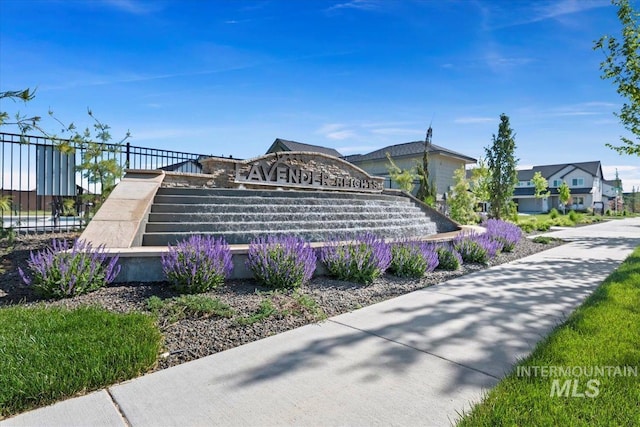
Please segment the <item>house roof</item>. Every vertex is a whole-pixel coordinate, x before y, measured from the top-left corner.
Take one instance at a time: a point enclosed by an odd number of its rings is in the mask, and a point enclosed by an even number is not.
[[[202,167],[198,160],[186,160],[184,161],[169,165],[158,168],[158,169],[171,172],[172,171],[176,171],[182,168],[183,166],[190,165],[190,169],[198,170],[202,171]]]
[[[279,138],[276,138],[273,144],[269,148],[265,154],[268,154],[277,151],[300,151],[315,152],[329,155],[337,157],[342,157],[342,154],[335,149],[321,146],[303,143],[298,142]],[[278,147],[282,150],[277,150]]]
[[[396,158],[400,157],[422,155],[424,150],[425,141],[414,141],[410,142],[388,146],[371,152],[366,154],[360,154],[345,156],[344,159],[350,162],[358,162],[372,160],[386,159],[387,151],[392,158]],[[445,148],[435,144],[430,144],[429,154],[440,154],[458,158],[463,160],[467,163],[475,163],[476,159]]]
[[[561,164],[533,166],[533,168],[529,169],[518,170],[518,181],[527,181],[531,180],[536,172],[540,172],[545,179],[548,179],[560,171],[569,166],[573,166],[575,168],[583,170],[593,176],[601,176],[601,161],[592,161],[590,162],[566,163]]]

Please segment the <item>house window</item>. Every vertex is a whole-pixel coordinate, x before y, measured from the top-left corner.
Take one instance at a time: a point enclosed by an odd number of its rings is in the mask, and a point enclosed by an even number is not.
[[[580,206],[584,205],[584,197],[580,197],[574,197],[573,200],[574,204]]]
[[[560,187],[562,184],[562,180],[553,180],[552,183],[551,187]]]
[[[580,187],[584,186],[584,179],[582,178],[576,178],[572,179],[572,186],[575,187]]]

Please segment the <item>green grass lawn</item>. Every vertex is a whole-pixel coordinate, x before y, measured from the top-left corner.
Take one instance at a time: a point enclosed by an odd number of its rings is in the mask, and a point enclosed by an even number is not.
[[[56,308],[14,306],[0,309],[0,418],[113,384],[143,374],[156,363],[162,339],[152,316],[139,313],[117,314],[93,307],[88,307],[72,310]]]
[[[640,425],[640,247],[638,247],[616,271],[561,325],[536,347],[532,354],[522,362],[490,392],[483,402],[475,407],[472,412],[462,419],[458,426],[552,426],[556,425],[571,426],[609,425],[614,426],[631,426]],[[552,367],[570,368],[570,375],[549,375]],[[565,387],[566,380],[570,381],[570,389]],[[621,375],[616,374],[615,367],[620,368]],[[528,366],[531,377],[525,374]],[[603,368],[599,374],[595,367]]]

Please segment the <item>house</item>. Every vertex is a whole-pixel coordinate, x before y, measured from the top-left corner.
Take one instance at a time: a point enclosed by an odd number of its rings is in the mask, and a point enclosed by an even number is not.
[[[342,154],[336,150],[331,148],[315,145],[303,143],[277,138],[274,142],[269,148],[265,154],[287,151],[298,151],[313,152],[320,153],[337,157],[342,157]]]
[[[202,166],[198,160],[187,160],[176,163],[158,168],[162,170],[170,172],[191,173],[202,173]]]
[[[623,210],[624,200],[622,192],[622,185],[619,179],[612,180],[603,180],[603,195],[604,209],[619,210]]]
[[[604,180],[600,161],[590,161],[592,162],[570,163],[536,166],[530,169],[518,170],[518,182],[514,191],[513,199],[518,207],[518,212],[532,213],[537,212],[546,212],[553,208],[560,209],[564,208],[560,202],[558,189],[564,181],[570,189],[571,200],[566,207],[575,210],[585,210],[589,208],[601,208],[603,203],[607,204],[608,198],[603,196]],[[537,171],[548,181],[549,197],[535,198],[535,190],[532,179]]]
[[[391,181],[388,169],[389,163],[386,153],[390,155],[396,165],[403,170],[413,168],[418,164],[422,164],[425,142],[422,140],[388,146],[368,153],[345,156],[344,159],[359,167],[372,175],[386,177],[385,186],[391,188],[397,188],[396,184]],[[450,190],[454,183],[453,179],[454,171],[468,164],[476,164],[476,159],[434,144],[430,144],[429,153],[429,177],[435,185],[438,199],[442,199],[443,194]],[[414,182],[418,185],[418,179]]]

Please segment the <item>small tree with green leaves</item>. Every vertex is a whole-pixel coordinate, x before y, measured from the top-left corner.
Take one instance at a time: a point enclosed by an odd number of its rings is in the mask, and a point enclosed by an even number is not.
[[[621,136],[622,146],[606,145],[622,154],[640,156],[640,111],[640,27],[638,21],[639,14],[631,5],[629,0],[611,0],[612,4],[618,6],[618,17],[622,25],[622,40],[620,41],[614,37],[607,35],[600,38],[594,45],[594,49],[602,50],[605,54],[605,59],[600,65],[603,79],[611,79],[616,87],[618,94],[627,99],[619,113],[614,113],[620,120],[624,127],[636,137],[636,141]]]
[[[477,222],[478,217],[475,208],[476,200],[474,195],[470,188],[469,182],[466,177],[466,172],[464,167],[461,167],[454,172],[454,185],[453,189],[449,194],[448,201],[451,218],[461,224],[469,224]]]
[[[563,206],[563,213],[567,214],[566,213],[566,206],[569,202],[571,199],[571,194],[570,189],[566,181],[563,181],[561,185],[558,187],[559,199]]]
[[[534,186],[534,195],[536,199],[541,199],[549,197],[551,193],[548,189],[548,181],[542,176],[541,172],[537,171],[534,174],[531,180]]]
[[[14,125],[19,129],[21,137],[20,138],[21,142],[27,142],[24,136],[28,132],[35,129],[46,136],[50,136],[40,128],[39,123],[42,117],[36,116],[29,117],[16,112],[14,117],[14,121],[10,121],[10,116],[8,112],[4,111],[0,111],[0,126],[7,125]],[[34,99],[36,93],[28,88],[27,89],[15,91],[0,91],[0,101],[5,100],[11,100],[15,102],[21,101],[26,104],[28,102]]]
[[[118,179],[122,176],[123,170],[117,159],[117,154],[121,152],[122,145],[130,136],[129,131],[119,142],[111,143],[110,126],[103,123],[94,116],[91,110],[87,111],[93,122],[94,135],[88,127],[83,132],[79,132],[73,122],[67,125],[57,118],[51,109],[48,113],[50,117],[62,126],[62,134],[70,134],[68,138],[59,137],[44,130],[40,124],[41,116],[28,117],[16,112],[15,121],[9,122],[9,113],[0,110],[0,125],[13,125],[18,127],[21,135],[21,142],[26,143],[26,134],[31,131],[36,131],[53,141],[56,148],[63,154],[73,154],[77,148],[81,151],[81,163],[75,167],[90,183],[99,185],[100,194],[95,195],[84,195],[85,202],[92,202],[95,210],[103,203],[113,189]],[[14,101],[22,101],[26,103],[35,97],[35,91],[26,90],[0,92],[0,99],[10,99]]]
[[[490,214],[493,218],[500,219],[514,216],[516,212],[515,205],[512,200],[515,187],[517,183],[517,160],[515,156],[515,135],[510,127],[509,118],[506,114],[501,114],[498,135],[493,134],[493,142],[491,147],[485,148],[490,176],[488,188],[489,190]]]
[[[483,158],[479,158],[478,161],[477,166],[471,170],[470,188],[474,195],[476,202],[488,202],[490,198],[489,184],[490,180],[490,172]]]
[[[414,185],[414,180],[416,179],[416,175],[413,169],[402,169],[397,166],[393,160],[387,151],[386,156],[390,164],[386,166],[392,180],[397,183],[400,189],[407,192],[412,192]]]

